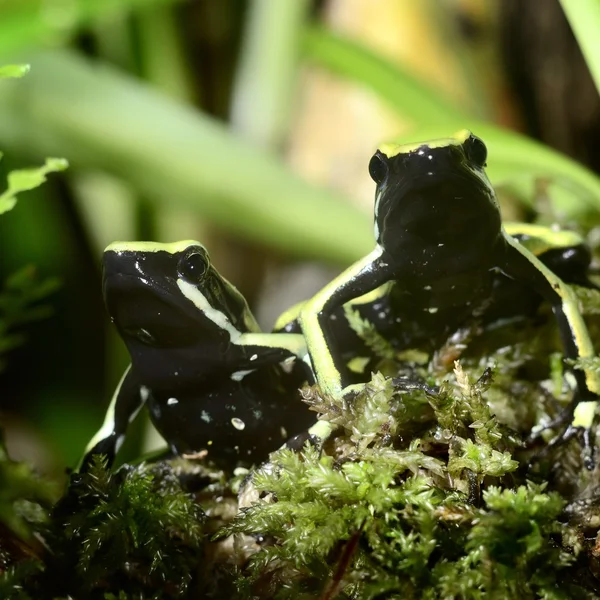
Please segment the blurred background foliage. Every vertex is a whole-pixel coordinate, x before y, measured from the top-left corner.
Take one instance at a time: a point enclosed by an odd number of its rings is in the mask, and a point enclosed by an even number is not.
[[[0,2],[0,64],[29,63],[32,69],[25,78],[0,82],[0,147],[4,153],[1,175],[60,155],[71,167],[21,198],[15,209],[0,218],[0,280],[5,281],[29,264],[34,266],[41,285],[57,277],[61,285],[43,303],[53,314],[17,332],[28,339],[5,356],[0,378],[0,409],[12,457],[30,459],[43,470],[56,472],[74,463],[96,427],[128,358],[103,314],[100,261],[103,247],[116,239],[201,239],[217,267],[241,289],[268,329],[278,309],[315,291],[330,275],[371,249],[373,186],[366,171],[369,158],[381,140],[414,141],[448,135],[467,126],[489,144],[489,173],[500,194],[505,217],[586,226],[600,225],[599,135],[600,105],[591,73],[600,81],[597,42],[600,20],[598,0],[524,2],[517,0],[170,0],[4,0]],[[142,444],[143,426],[128,440],[130,456]],[[325,272],[298,266],[307,261],[330,265]]]

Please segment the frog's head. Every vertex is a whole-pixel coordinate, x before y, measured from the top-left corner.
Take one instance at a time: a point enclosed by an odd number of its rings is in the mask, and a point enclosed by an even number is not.
[[[499,209],[494,191],[484,171],[488,152],[483,141],[465,129],[450,138],[408,145],[383,144],[376,152],[369,165],[369,172],[376,184],[375,217],[375,233],[377,241],[392,258],[414,247],[447,247],[447,252],[456,254],[468,242],[472,252],[485,252],[488,244],[492,244],[499,238],[501,225]]]
[[[107,247],[103,256],[103,291],[108,312],[132,354],[143,347],[160,349],[192,347],[200,343],[207,346],[214,342],[214,350],[221,346],[226,348],[231,339],[246,331],[258,331],[258,327],[242,295],[212,266],[206,249],[195,240],[164,244],[147,242],[116,242]]]

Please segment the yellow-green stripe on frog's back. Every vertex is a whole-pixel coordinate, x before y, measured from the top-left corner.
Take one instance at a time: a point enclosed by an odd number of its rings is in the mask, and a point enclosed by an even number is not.
[[[431,148],[436,148],[462,145],[468,139],[471,134],[469,130],[464,129],[457,132],[452,136],[448,138],[443,138],[422,142],[406,144],[397,144],[392,142],[381,144],[378,148],[388,159],[398,155],[413,152],[424,146]]]
[[[578,299],[571,287],[566,284],[516,239],[509,235],[504,235],[507,242],[529,260],[542,274],[562,300],[561,307],[567,321],[580,357],[587,358],[595,356],[594,348],[585,323],[578,307]],[[573,422],[573,426],[591,427],[597,402],[582,403],[576,408]],[[591,392],[600,395],[600,374],[588,369],[584,371],[586,385]]]
[[[307,300],[304,300],[295,304],[283,312],[277,319],[273,328],[274,331],[278,331],[299,318],[302,311],[306,304]],[[352,306],[367,304],[374,302],[379,299],[385,297],[388,293],[393,283],[389,282],[347,303]]]
[[[342,392],[342,376],[336,365],[323,331],[319,322],[319,316],[327,303],[335,293],[346,284],[356,278],[358,274],[373,263],[382,253],[381,247],[377,246],[372,252],[352,265],[305,303],[301,310],[300,321],[302,329],[310,355],[315,375],[323,393],[328,395],[337,396]]]
[[[505,231],[511,236],[526,236],[520,241],[529,251],[538,256],[549,250],[574,247],[584,244],[584,240],[581,235],[573,231],[567,230],[555,230],[542,225],[528,223],[510,222],[505,222],[504,227]]]

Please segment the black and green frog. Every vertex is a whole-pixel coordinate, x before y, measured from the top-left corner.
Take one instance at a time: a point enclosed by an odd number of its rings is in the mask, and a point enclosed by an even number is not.
[[[243,296],[212,266],[206,249],[195,240],[169,244],[138,242],[112,244],[105,250],[103,260],[103,290],[107,310],[130,354],[131,362],[114,395],[101,428],[89,444],[83,462],[85,468],[93,454],[103,453],[112,461],[124,438],[128,425],[142,406],[147,405],[153,423],[175,453],[192,455],[205,454],[218,464],[227,466],[261,460],[296,434],[302,434],[315,419],[300,400],[298,390],[306,382],[312,382],[312,371],[302,359],[307,353],[302,335],[262,333]]]
[[[529,225],[512,224],[508,230],[502,226],[498,200],[485,172],[487,149],[482,140],[464,129],[451,138],[408,145],[383,145],[370,160],[369,171],[376,185],[374,229],[375,246],[372,252],[351,266],[299,308],[297,319],[283,329],[293,331],[296,322],[304,335],[316,379],[322,392],[328,396],[351,397],[363,384],[352,384],[340,353],[334,343],[338,319],[332,320],[344,304],[368,298],[367,308],[377,306],[377,315],[369,318],[387,338],[403,348],[420,343],[435,347],[475,314],[485,320],[486,315],[510,316],[525,294],[530,293],[550,303],[558,325],[566,357],[572,359],[593,357],[595,352],[574,291],[557,273],[573,283],[588,285],[585,273],[590,261],[589,252],[576,235]],[[600,374],[589,369],[571,371],[575,386],[569,425],[560,437],[564,439],[580,429],[590,431],[600,392]]]
[[[171,244],[120,243],[109,246],[104,255],[104,292],[107,309],[130,353],[132,362],[116,392],[102,428],[89,445],[83,464],[96,452],[114,456],[130,420],[145,402],[155,425],[174,451],[181,454],[207,453],[209,458],[225,464],[259,462],[288,439],[325,438],[331,430],[327,423],[319,422],[300,400],[298,387],[315,380],[324,396],[350,397],[361,388],[346,368],[349,360],[365,350],[344,317],[343,306],[350,302],[396,349],[422,345],[433,349],[473,316],[489,322],[532,309],[540,299],[549,302],[556,318],[567,358],[591,357],[595,353],[573,290],[562,280],[587,286],[586,272],[591,256],[578,235],[527,224],[502,225],[497,199],[485,173],[487,151],[483,141],[465,130],[447,139],[402,146],[382,145],[372,158],[368,169],[376,184],[374,250],[338,276],[311,299],[281,315],[274,333],[261,333],[242,295],[211,266],[206,250],[197,241]],[[592,371],[574,370],[573,416],[564,435],[591,427],[600,391],[600,376]]]

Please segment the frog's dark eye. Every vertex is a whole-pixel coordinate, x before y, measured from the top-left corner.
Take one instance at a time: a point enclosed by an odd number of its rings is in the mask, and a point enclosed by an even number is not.
[[[380,184],[384,180],[387,175],[388,171],[387,157],[383,153],[378,150],[373,156],[370,161],[369,166],[369,173],[371,177],[375,182],[375,183]]]
[[[471,134],[464,143],[466,155],[469,160],[480,167],[485,167],[487,159],[487,148],[483,141],[478,137]]]
[[[178,275],[189,283],[196,285],[202,282],[209,268],[209,261],[205,250],[199,247],[195,247],[188,250],[184,256],[179,260],[178,267]]]

